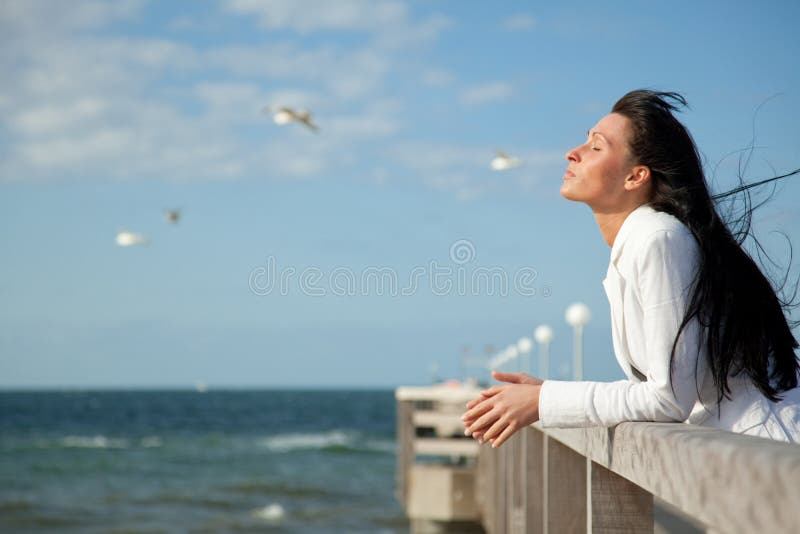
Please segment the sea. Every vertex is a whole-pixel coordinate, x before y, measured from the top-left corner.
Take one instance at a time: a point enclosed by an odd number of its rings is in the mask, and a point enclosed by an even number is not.
[[[287,390],[212,390],[204,391],[0,391],[0,532],[114,533],[119,534],[261,532],[334,533],[408,533],[408,524],[394,495],[396,450],[395,433],[395,404],[393,391]]]

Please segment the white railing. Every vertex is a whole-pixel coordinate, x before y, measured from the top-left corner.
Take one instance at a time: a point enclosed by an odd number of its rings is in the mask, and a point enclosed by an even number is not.
[[[449,455],[466,459],[465,465],[472,468],[474,517],[489,534],[616,532],[654,532],[654,501],[669,508],[696,525],[713,532],[800,533],[800,446],[677,423],[623,423],[614,428],[541,429],[537,424],[523,430],[498,449],[477,446],[470,440],[454,440],[450,435],[456,414],[476,391],[429,388],[399,388],[398,393],[398,499],[407,506],[409,478],[419,454]],[[436,427],[447,428],[443,436],[417,437],[417,426]]]
[[[800,533],[800,446],[677,423],[623,423],[614,428],[558,429],[542,430],[535,425],[522,431],[499,449],[482,448],[478,462],[477,495],[483,525],[487,533],[652,532],[654,524],[654,497],[712,532]]]

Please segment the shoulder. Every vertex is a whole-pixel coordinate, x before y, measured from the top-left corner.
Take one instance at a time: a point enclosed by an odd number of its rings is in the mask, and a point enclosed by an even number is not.
[[[625,241],[615,262],[618,270],[623,277],[635,280],[640,284],[655,285],[680,280],[683,285],[693,279],[700,260],[701,252],[698,244],[690,229],[674,216],[667,213],[657,211],[647,206],[635,210],[634,216],[630,221],[626,220],[625,224],[631,223],[626,231]]]
[[[697,242],[690,229],[674,216],[664,212],[649,209],[637,216],[636,224],[629,238],[629,247],[640,253],[655,252],[673,252],[693,254],[697,252]]]

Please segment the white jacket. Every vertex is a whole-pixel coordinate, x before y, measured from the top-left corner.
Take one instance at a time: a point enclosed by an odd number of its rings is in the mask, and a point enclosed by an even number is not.
[[[800,387],[786,393],[782,402],[773,404],[757,390],[746,376],[728,377],[732,400],[724,399],[718,406],[712,376],[707,370],[707,359],[699,325],[696,319],[688,324],[678,342],[670,377],[670,355],[673,343],[687,306],[699,256],[699,248],[691,232],[675,217],[643,205],[632,212],[624,221],[613,244],[607,275],[603,283],[610,305],[614,352],[628,379],[609,383],[546,380],[541,388],[539,405],[540,423],[546,427],[612,426],[624,421],[687,422],[784,441],[800,442]]]

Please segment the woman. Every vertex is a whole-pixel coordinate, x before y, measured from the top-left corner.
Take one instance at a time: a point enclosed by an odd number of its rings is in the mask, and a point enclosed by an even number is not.
[[[756,264],[740,247],[748,227],[736,239],[717,213],[706,184],[697,149],[688,131],[671,113],[686,102],[679,94],[639,90],[624,95],[588,134],[586,142],[566,153],[568,165],[560,192],[567,199],[586,203],[592,210],[604,239],[611,248],[610,264],[603,284],[610,302],[614,351],[628,379],[610,383],[542,380],[520,373],[494,373],[495,378],[509,384],[492,387],[468,404],[463,419],[467,434],[498,447],[518,429],[539,420],[544,427],[612,426],[624,421],[682,421],[783,441],[800,442],[800,394],[795,341],[783,311],[783,303]]]

